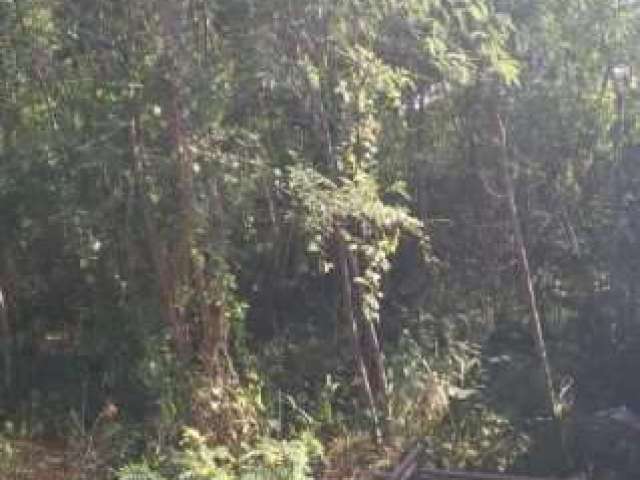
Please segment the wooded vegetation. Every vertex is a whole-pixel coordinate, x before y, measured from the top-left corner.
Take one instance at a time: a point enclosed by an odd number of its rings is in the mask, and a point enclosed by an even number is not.
[[[19,445],[26,440],[55,443],[71,461],[65,478],[168,479],[306,479],[329,474],[348,479],[421,439],[432,467],[524,472],[531,475],[565,474],[595,463],[638,479],[640,449],[617,446],[606,428],[583,429],[581,418],[621,405],[640,412],[640,386],[634,375],[640,360],[640,157],[635,68],[640,57],[640,6],[634,1],[556,0],[0,0],[0,420],[0,478],[23,469]],[[636,418],[617,409],[616,419]]]

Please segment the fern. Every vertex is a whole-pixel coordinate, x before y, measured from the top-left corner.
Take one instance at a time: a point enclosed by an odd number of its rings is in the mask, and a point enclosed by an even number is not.
[[[145,463],[140,463],[136,464],[131,464],[124,467],[119,470],[116,475],[117,480],[167,480],[163,476],[153,470]]]

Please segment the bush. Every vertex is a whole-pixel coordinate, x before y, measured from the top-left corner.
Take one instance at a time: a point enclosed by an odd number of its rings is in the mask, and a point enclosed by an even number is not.
[[[262,438],[252,447],[245,446],[240,454],[233,454],[226,446],[212,446],[208,444],[206,437],[196,430],[185,428],[182,444],[182,450],[175,459],[181,470],[179,480],[307,480],[311,478],[311,466],[313,459],[322,455],[322,448],[320,443],[313,435],[306,433],[294,440],[278,440],[270,438]]]
[[[117,480],[166,480],[163,476],[153,470],[145,463],[141,463],[137,464],[131,464],[124,467],[119,470],[116,475]]]

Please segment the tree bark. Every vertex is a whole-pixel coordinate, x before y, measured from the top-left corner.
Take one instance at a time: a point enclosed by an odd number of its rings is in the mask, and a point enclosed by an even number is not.
[[[12,336],[7,308],[8,308],[4,292],[0,284],[0,341],[2,345],[3,371],[3,380],[2,385],[7,396],[11,391],[13,381],[12,348]]]
[[[190,59],[184,60],[185,37],[189,34],[189,4],[180,0],[158,0],[160,31],[165,47],[160,73],[167,90],[163,112],[174,177],[175,207],[171,213],[175,219],[175,235],[168,236],[168,226],[158,221],[154,214],[154,207],[148,199],[145,190],[145,174],[149,166],[146,162],[140,117],[134,110],[131,115],[130,133],[136,188],[141,205],[147,248],[157,281],[160,303],[178,356],[185,362],[197,358],[206,375],[217,382],[236,377],[228,350],[229,327],[224,300],[224,292],[220,287],[216,272],[210,272],[205,258],[201,258],[194,236],[194,231],[197,213],[194,204],[194,161],[190,143],[192,135],[187,121],[189,110],[186,94],[191,70]],[[211,185],[212,216],[208,220],[215,231],[224,232],[222,195],[215,181]],[[188,300],[182,299],[181,291],[189,290]],[[190,320],[189,312],[194,312],[197,321]]]
[[[176,262],[169,256],[169,247],[163,239],[161,232],[153,216],[152,207],[147,199],[144,184],[144,168],[143,147],[139,132],[140,127],[138,115],[134,112],[130,118],[129,139],[133,165],[135,187],[142,214],[145,234],[145,245],[149,254],[157,283],[160,303],[165,321],[169,327],[176,352],[181,359],[186,360],[190,355],[188,327],[185,323],[180,307],[176,301],[176,295],[179,285],[174,266]]]
[[[550,415],[555,419],[555,398],[552,375],[544,339],[541,319],[537,303],[535,291],[526,245],[523,236],[518,212],[512,175],[505,126],[500,114],[495,112],[495,139],[499,148],[499,157],[501,164],[508,208],[519,261],[522,267],[525,287],[530,312],[529,327],[541,368],[544,382],[544,397],[545,407]]]
[[[349,322],[351,329],[354,358],[361,377],[363,388],[373,419],[374,438],[377,444],[382,444],[386,430],[386,417],[384,395],[384,366],[374,325],[362,317],[360,302],[358,293],[354,287],[354,280],[358,275],[353,257],[341,233],[337,232],[335,236],[337,252],[337,265],[341,283],[341,297],[342,315],[345,321]],[[371,339],[370,328],[374,330],[375,344]],[[374,353],[372,362],[372,351],[378,346],[378,351]],[[363,343],[367,347],[367,351],[363,347]],[[380,369],[383,373],[380,379]],[[375,353],[381,356],[376,358]]]
[[[193,218],[193,169],[190,151],[187,147],[187,133],[184,122],[185,113],[183,97],[184,85],[183,70],[178,59],[179,51],[178,42],[184,20],[183,3],[164,0],[158,2],[161,21],[161,33],[166,45],[162,75],[167,85],[166,105],[163,110],[167,127],[167,136],[174,161],[175,173],[176,208],[174,213],[177,220],[175,241],[167,241],[164,237],[164,233],[153,215],[153,207],[148,200],[145,191],[145,162],[144,141],[141,134],[140,117],[134,106],[130,121],[129,141],[132,153],[136,188],[141,207],[145,232],[145,240],[158,285],[160,303],[178,356],[187,361],[192,354],[190,329],[185,316],[185,308],[180,303],[178,296],[182,285],[186,283],[190,268],[190,251],[192,242]]]
[[[17,288],[16,269],[13,263],[10,250],[4,250],[0,257],[0,339],[2,360],[3,364],[2,383],[2,387],[7,395],[11,395],[15,380],[14,359],[16,319],[16,293]]]

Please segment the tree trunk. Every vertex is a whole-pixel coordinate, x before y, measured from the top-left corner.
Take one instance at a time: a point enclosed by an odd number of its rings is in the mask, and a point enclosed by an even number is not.
[[[336,233],[337,265],[341,283],[341,303],[343,320],[349,322],[351,329],[354,358],[361,377],[362,384],[373,419],[374,438],[377,444],[382,444],[386,430],[386,422],[384,394],[385,381],[383,360],[374,326],[367,320],[362,317],[359,295],[353,281],[359,274],[353,269],[358,268],[354,261],[353,255],[350,251],[340,232]],[[372,353],[375,349],[374,345],[378,347],[378,351],[374,353],[372,362]],[[376,338],[375,344],[371,339],[372,334]],[[382,372],[382,378],[380,378],[380,368]],[[373,334],[369,330],[373,328]]]
[[[183,311],[176,301],[176,295],[179,284],[175,269],[175,259],[169,257],[169,249],[153,216],[152,207],[149,203],[144,186],[144,155],[142,142],[139,132],[140,128],[138,115],[134,112],[130,118],[129,139],[132,158],[137,198],[140,203],[145,233],[145,247],[149,254],[157,283],[160,303],[165,321],[171,333],[171,337],[178,356],[183,360],[187,360],[190,354],[189,340],[189,330],[181,313]]]
[[[16,377],[14,367],[15,332],[16,326],[17,285],[16,268],[11,257],[11,250],[4,250],[0,259],[0,334],[1,351],[3,365],[2,382],[2,386],[7,396],[11,395]]]
[[[136,183],[142,210],[147,247],[157,280],[160,303],[178,356],[185,362],[197,358],[207,375],[217,383],[224,382],[229,376],[236,378],[228,350],[229,325],[225,310],[224,293],[220,288],[215,273],[209,272],[207,260],[201,257],[194,239],[194,227],[196,212],[194,205],[194,179],[193,156],[190,146],[191,134],[187,123],[188,111],[186,92],[190,79],[190,60],[184,60],[185,36],[189,34],[187,2],[168,0],[159,0],[160,32],[165,44],[161,75],[167,89],[165,104],[162,110],[166,126],[166,133],[175,175],[175,208],[173,212],[175,219],[175,235],[167,236],[167,228],[154,217],[154,206],[148,201],[145,189],[145,171],[149,166],[146,161],[140,116],[134,111],[131,116],[130,136]],[[212,218],[208,219],[211,225],[221,233],[224,229],[222,195],[214,181],[211,185]],[[189,289],[189,299],[185,301],[180,293]],[[193,331],[197,323],[199,335],[195,343]],[[197,319],[194,323],[189,318],[189,312],[195,313]]]
[[[145,169],[147,168],[140,116],[134,107],[131,116],[129,133],[138,198],[141,204],[145,233],[146,246],[150,255],[158,285],[159,297],[165,320],[169,327],[176,352],[182,360],[188,360],[192,354],[190,329],[186,318],[185,306],[180,304],[178,297],[182,286],[187,283],[190,271],[193,222],[193,170],[191,154],[187,147],[188,135],[184,120],[184,70],[179,60],[179,40],[185,18],[183,2],[159,1],[159,11],[163,38],[166,45],[162,76],[167,84],[166,106],[163,110],[167,127],[167,135],[175,169],[176,210],[174,215],[177,219],[175,240],[170,242],[165,239],[163,230],[153,216],[153,207],[148,200],[145,189]]]
[[[502,119],[499,114],[495,113],[495,122],[496,134],[495,139],[500,150],[499,154],[505,187],[509,213],[519,261],[522,267],[525,286],[530,313],[529,327],[541,368],[544,382],[544,397],[545,407],[550,415],[555,419],[555,399],[552,375],[543,334],[541,319],[537,304],[535,290],[526,246],[523,236],[517,206],[507,143],[506,130]]]
[[[9,321],[7,301],[1,285],[0,286],[0,341],[2,345],[3,371],[3,380],[2,385],[7,396],[11,391],[13,381],[12,348],[12,335]]]
[[[387,384],[383,352],[376,325],[370,320],[362,318],[366,348],[366,352],[367,364],[373,391],[381,418],[382,435],[384,436],[388,433],[387,428],[388,419]]]

